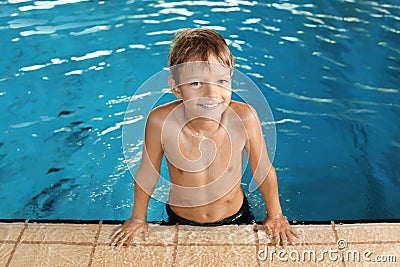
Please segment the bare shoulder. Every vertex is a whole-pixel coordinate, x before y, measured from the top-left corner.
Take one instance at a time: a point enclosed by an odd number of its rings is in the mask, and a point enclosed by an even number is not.
[[[157,107],[151,111],[147,119],[147,123],[148,127],[153,128],[151,129],[157,128],[162,126],[168,116],[172,111],[175,107],[176,107],[182,102],[181,100],[177,100]]]
[[[241,120],[245,125],[250,124],[247,126],[254,126],[254,124],[258,124],[260,122],[259,121],[256,110],[250,105],[246,103],[241,102],[232,100],[229,106],[232,110]]]

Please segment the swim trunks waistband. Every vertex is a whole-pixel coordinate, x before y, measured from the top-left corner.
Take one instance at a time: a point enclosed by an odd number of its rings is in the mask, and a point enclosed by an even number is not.
[[[168,203],[166,205],[166,210],[169,217],[168,224],[175,224],[177,223],[186,225],[199,226],[219,226],[223,225],[242,224],[251,224],[256,220],[250,210],[248,202],[244,195],[243,203],[241,207],[238,212],[233,215],[221,220],[215,222],[205,223],[198,222],[187,219],[182,217],[178,215],[173,211]]]

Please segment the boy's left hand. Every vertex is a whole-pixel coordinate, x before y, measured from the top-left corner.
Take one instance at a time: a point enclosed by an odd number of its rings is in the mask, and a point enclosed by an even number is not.
[[[272,243],[276,245],[282,245],[285,249],[288,244],[288,242],[291,244],[295,244],[294,240],[298,237],[296,232],[292,229],[286,217],[281,214],[279,214],[272,217],[267,217],[269,218],[265,219],[263,225],[265,229],[267,234],[271,237]]]

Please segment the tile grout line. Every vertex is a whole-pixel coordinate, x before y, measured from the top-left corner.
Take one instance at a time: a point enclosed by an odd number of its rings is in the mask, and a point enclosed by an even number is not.
[[[175,228],[174,244],[174,248],[172,256],[173,260],[172,258],[172,265],[170,266],[175,267],[176,265],[177,249],[178,245],[178,235],[179,227],[179,223],[176,223]]]
[[[0,245],[5,244],[15,244],[16,241],[8,240],[0,240]]]
[[[336,243],[339,241],[338,233],[337,232],[336,225],[334,221],[331,221],[332,230],[334,234]],[[344,261],[343,257],[341,257],[341,262],[343,267],[347,266],[346,265],[345,260]]]
[[[12,250],[5,266],[6,267],[8,267],[9,266],[18,246],[22,239],[22,237],[24,233],[28,226],[28,221],[30,220],[25,220],[24,226],[21,230]]]
[[[33,241],[27,240],[23,240],[22,239],[21,244],[40,245],[42,244],[49,245],[63,245],[82,246],[92,246],[93,244],[93,242],[86,242],[62,241],[39,241],[31,240]]]
[[[93,244],[93,245],[90,256],[88,264],[88,267],[91,267],[92,265],[93,259],[95,252],[95,251],[97,247],[98,241],[102,227],[103,222],[104,221],[100,220],[98,226],[98,227],[95,238]]]
[[[253,233],[255,238],[256,248],[256,258],[257,266],[260,267],[261,265],[260,258],[259,260],[258,254],[260,250],[258,234],[258,227],[256,223],[253,223]]]

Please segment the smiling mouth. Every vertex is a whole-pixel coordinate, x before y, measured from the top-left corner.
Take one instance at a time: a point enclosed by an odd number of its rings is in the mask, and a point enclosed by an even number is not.
[[[212,110],[218,107],[221,103],[217,103],[213,104],[200,104],[198,105],[205,109],[210,110]]]

